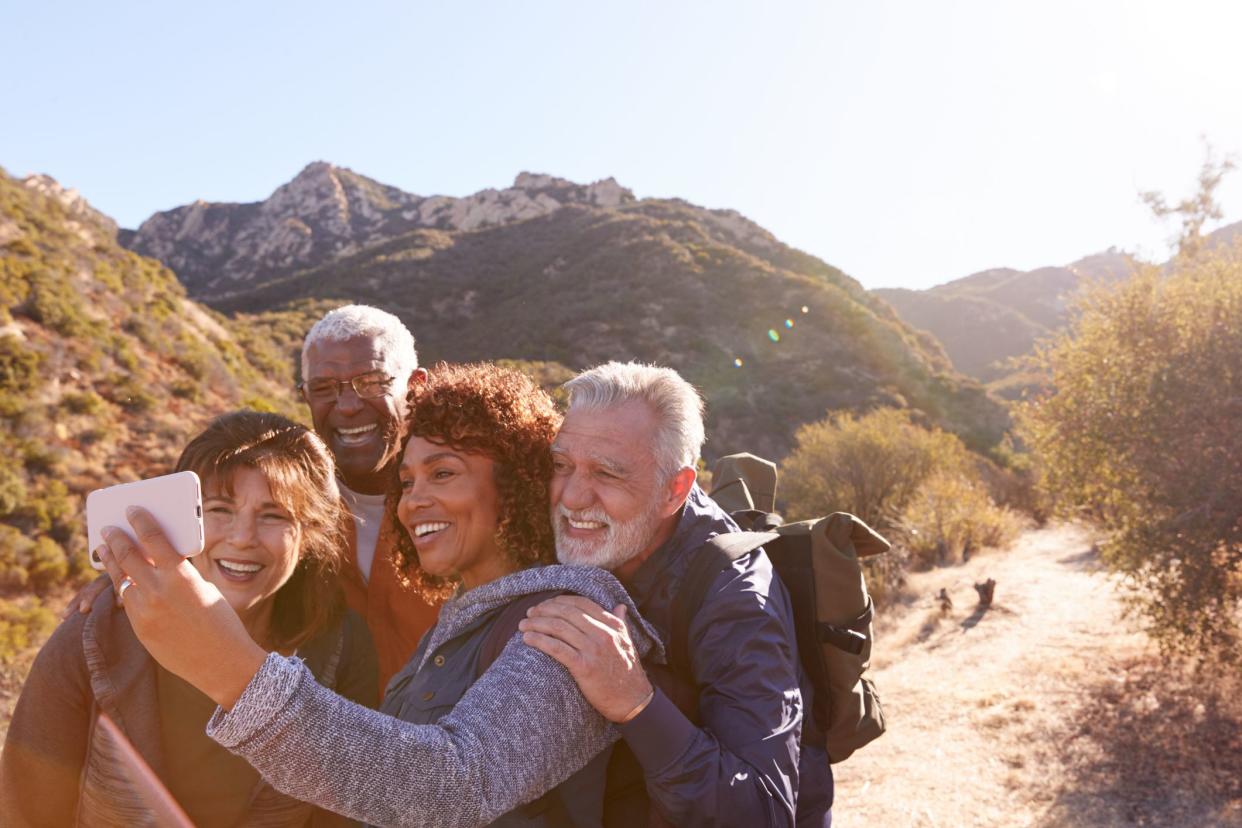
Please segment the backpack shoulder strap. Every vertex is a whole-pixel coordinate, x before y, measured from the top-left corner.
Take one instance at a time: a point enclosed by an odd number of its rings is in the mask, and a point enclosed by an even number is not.
[[[695,684],[689,656],[689,628],[703,601],[709,588],[718,575],[739,558],[776,539],[778,535],[774,532],[730,532],[717,535],[691,553],[691,560],[673,601],[669,646],[669,664],[678,675],[691,684]]]
[[[476,670],[476,679],[484,673],[499,656],[514,634],[518,633],[518,625],[529,609],[548,599],[568,593],[562,590],[549,590],[523,596],[511,602],[500,611],[490,625],[480,649]]]

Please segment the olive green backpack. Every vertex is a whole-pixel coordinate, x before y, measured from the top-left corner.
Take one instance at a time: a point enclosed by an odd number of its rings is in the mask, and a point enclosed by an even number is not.
[[[689,675],[687,644],[689,626],[714,578],[737,558],[762,546],[790,594],[800,658],[814,689],[813,709],[816,732],[803,732],[803,742],[825,748],[832,763],[840,762],[885,731],[885,719],[874,684],[864,675],[871,656],[873,608],[863,577],[861,559],[887,551],[890,543],[855,516],[842,512],[786,525],[775,512],[776,465],[746,453],[722,458],[713,474],[712,498],[734,517],[744,531],[719,535],[697,550],[674,604],[669,661],[682,676]]]

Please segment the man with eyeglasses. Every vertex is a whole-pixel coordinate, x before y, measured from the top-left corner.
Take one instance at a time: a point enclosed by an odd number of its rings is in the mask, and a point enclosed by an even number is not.
[[[403,589],[389,560],[393,529],[384,518],[384,500],[399,453],[400,426],[406,412],[406,394],[411,384],[425,380],[426,372],[418,366],[413,336],[397,316],[369,306],[351,305],[331,310],[309,330],[302,347],[300,391],[309,408],[314,428],[335,456],[342,495],[354,518],[346,528],[353,566],[342,576],[348,605],[366,619],[378,656],[381,688],[408,661],[423,633],[435,622],[437,611],[413,592]]]
[[[371,306],[351,305],[331,310],[314,325],[304,339],[301,358],[302,380],[298,387],[309,408],[314,427],[335,456],[342,497],[353,518],[345,528],[352,564],[341,576],[348,606],[366,620],[377,653],[380,689],[412,656],[423,633],[434,624],[438,612],[412,591],[404,589],[388,559],[392,546],[392,528],[384,517],[384,496],[398,461],[400,426],[406,412],[406,394],[411,384],[425,380],[427,371],[418,367],[413,335],[396,316]],[[65,611],[65,617],[76,611],[86,614],[108,581],[102,577],[81,590]]]

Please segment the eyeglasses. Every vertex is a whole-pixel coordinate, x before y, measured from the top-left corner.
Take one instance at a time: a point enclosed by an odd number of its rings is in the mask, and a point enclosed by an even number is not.
[[[305,382],[299,383],[299,388],[310,401],[334,401],[338,398],[343,386],[351,386],[359,398],[375,398],[385,395],[394,379],[380,371],[373,371],[342,380],[327,378],[318,378]]]

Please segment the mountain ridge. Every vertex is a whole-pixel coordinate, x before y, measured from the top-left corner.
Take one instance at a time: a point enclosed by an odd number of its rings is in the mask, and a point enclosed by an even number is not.
[[[467,197],[417,196],[325,161],[312,162],[263,201],[246,203],[200,201],[153,214],[135,230],[120,233],[122,245],[170,265],[193,296],[206,297],[231,292],[258,279],[271,278],[321,263],[326,258],[345,255],[417,228],[467,231],[542,215],[573,202],[612,207],[634,199],[633,194],[610,178],[584,186],[548,175],[523,172],[516,177],[513,186],[502,190],[486,189]]]
[[[927,335],[906,327],[893,310],[840,270],[791,247],[735,211],[705,209],[680,199],[637,199],[610,179],[603,199],[599,185],[576,185],[554,177],[524,174],[515,181],[526,188],[516,203],[532,198],[532,187],[557,189],[559,200],[532,215],[510,209],[466,229],[395,225],[352,246],[324,250],[315,266],[262,273],[217,286],[203,299],[223,312],[268,311],[306,300],[362,301],[396,312],[415,332],[424,360],[510,359],[561,364],[574,371],[615,357],[675,366],[705,390],[712,418],[710,453],[747,449],[778,457],[788,450],[796,427],[838,408],[864,409],[884,404],[919,408],[928,421],[962,433],[978,449],[994,445],[1009,424],[1003,408],[979,388],[954,376],[944,350]],[[189,249],[196,240],[182,238],[177,244]]]
[[[870,292],[890,304],[902,319],[917,329],[927,331],[941,343],[956,369],[985,383],[1004,383],[1016,377],[1012,361],[1033,352],[1036,342],[1061,329],[1067,322],[1073,296],[1089,282],[1113,282],[1127,277],[1136,266],[1132,258],[1114,248],[1084,257],[1068,265],[1043,267],[1023,272],[1012,268],[990,268],[927,289],[881,288]],[[1019,393],[1030,385],[1021,383],[1009,385],[1012,392]]]

